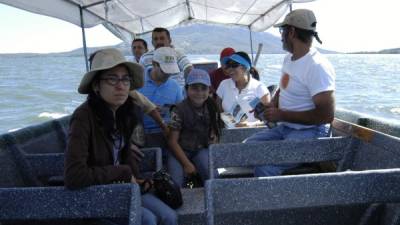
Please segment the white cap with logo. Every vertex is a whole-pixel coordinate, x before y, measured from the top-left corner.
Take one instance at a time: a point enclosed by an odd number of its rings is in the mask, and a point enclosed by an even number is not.
[[[297,9],[295,10],[294,10],[288,14],[286,16],[283,22],[274,25],[274,27],[280,27],[288,25],[296,27],[302,29],[307,30],[316,31],[316,22],[317,24],[316,18],[314,14],[311,10],[305,9]]]
[[[153,60],[154,61],[160,64],[161,69],[164,73],[169,74],[175,74],[180,72],[180,70],[177,63],[177,56],[176,52],[173,48],[169,47],[161,47],[159,48],[158,48],[154,51]]]

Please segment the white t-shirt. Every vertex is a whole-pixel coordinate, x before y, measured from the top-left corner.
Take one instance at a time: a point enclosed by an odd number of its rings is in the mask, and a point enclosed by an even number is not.
[[[236,86],[234,81],[231,79],[227,79],[222,81],[219,86],[216,93],[222,100],[222,107],[225,112],[231,112],[234,105],[238,104],[244,109],[248,108],[248,110],[244,110],[248,117],[247,121],[252,122],[257,121],[253,113],[249,113],[248,104],[249,102],[257,97],[261,99],[264,95],[269,94],[267,87],[259,81],[251,77],[246,87],[242,90],[239,95],[239,90]]]
[[[330,62],[315,49],[311,48],[307,54],[300,58],[294,61],[291,60],[292,55],[288,54],[284,60],[282,70],[282,76],[280,82],[279,109],[289,111],[306,111],[314,109],[315,107],[312,97],[317,94],[322,92],[335,90],[335,72]],[[307,128],[313,126],[286,122],[281,122],[290,127],[297,129]]]

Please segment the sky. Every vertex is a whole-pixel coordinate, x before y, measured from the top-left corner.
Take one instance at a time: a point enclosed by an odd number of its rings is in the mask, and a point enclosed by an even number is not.
[[[398,23],[400,16],[398,12],[400,8],[400,0],[319,0],[314,2],[298,4],[293,5],[293,9],[300,8],[307,8],[313,10],[317,18],[317,30],[323,43],[322,45],[316,44],[319,47],[340,52],[371,51],[376,51],[389,48],[400,48],[400,31]],[[70,51],[71,50],[82,47],[82,37],[80,27],[57,19],[31,13],[8,6],[0,4],[0,53],[25,53],[29,52],[42,53]],[[87,46],[91,47],[114,45],[122,42],[101,26],[86,29]],[[276,28],[271,28],[266,31],[278,35],[279,34]]]

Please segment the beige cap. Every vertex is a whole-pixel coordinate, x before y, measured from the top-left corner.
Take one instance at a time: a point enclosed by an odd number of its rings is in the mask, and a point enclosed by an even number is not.
[[[175,74],[180,72],[180,70],[177,63],[177,54],[175,50],[173,48],[169,47],[161,47],[159,48],[158,48],[154,51],[153,60],[154,61],[160,64],[160,66],[163,72],[167,74]]]
[[[93,79],[99,71],[110,69],[118,65],[123,64],[127,67],[132,80],[131,87],[130,85],[130,90],[141,88],[144,84],[144,79],[143,74],[144,68],[139,64],[127,61],[120,51],[116,49],[112,48],[107,48],[109,49],[105,49],[99,50],[94,53],[93,52],[94,56],[92,60],[90,71],[85,74],[82,79],[78,89],[78,92],[82,94],[89,94],[90,90]]]
[[[311,10],[305,9],[297,9],[295,10],[294,10],[288,14],[286,16],[283,22],[274,25],[274,27],[281,27],[286,25],[290,25],[301,29],[308,30],[316,31],[316,22],[317,24],[316,18],[314,14]]]

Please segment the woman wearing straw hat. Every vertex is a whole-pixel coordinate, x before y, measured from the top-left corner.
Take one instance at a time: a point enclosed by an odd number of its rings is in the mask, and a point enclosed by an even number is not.
[[[136,126],[141,126],[142,120],[140,110],[133,102],[128,91],[143,87],[143,69],[139,64],[128,62],[118,50],[110,48],[97,51],[91,56],[91,70],[83,76],[77,92],[88,95],[87,100],[74,111],[70,121],[70,127],[65,162],[65,186],[70,189],[77,189],[92,185],[129,182],[136,183],[141,183],[138,167],[138,161],[135,152],[139,151],[137,146],[129,141]],[[173,225],[177,224],[176,212],[152,194],[144,194],[142,198],[142,224],[158,224]]]

